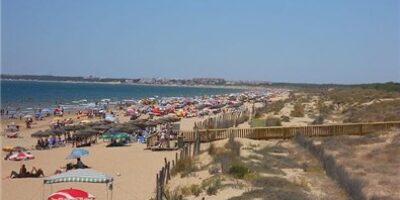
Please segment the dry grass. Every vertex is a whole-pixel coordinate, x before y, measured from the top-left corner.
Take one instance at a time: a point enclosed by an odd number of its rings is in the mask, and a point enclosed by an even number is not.
[[[321,146],[326,151],[315,153],[318,155],[325,154],[324,159],[328,159],[328,164],[332,166],[332,162],[339,167],[341,166],[340,173],[335,173],[335,175],[348,176],[348,177],[352,176],[358,179],[359,183],[355,182],[351,183],[358,187],[366,199],[400,199],[400,180],[399,176],[400,158],[400,130],[394,130],[389,133],[383,134],[370,134],[363,136],[351,136],[329,137],[322,139]],[[317,148],[311,151],[318,151],[318,148]]]
[[[314,108],[317,113],[327,119],[333,118],[334,119],[340,120],[340,122],[360,122],[383,121],[391,121],[400,120],[400,92],[393,90],[380,90],[358,87],[339,87],[335,88],[310,88],[300,89],[296,92],[303,95],[305,97],[315,96],[319,98]],[[292,97],[290,102],[297,104],[302,102],[298,99],[301,97]],[[301,116],[301,112],[295,110],[291,116]]]
[[[171,175],[174,176],[178,174],[180,174],[182,178],[183,177],[187,176],[192,173],[199,170],[197,166],[196,167],[195,162],[193,159],[189,158],[184,158],[186,159],[181,159],[177,161],[175,165],[171,170]]]
[[[274,117],[268,117],[265,121],[265,125],[266,127],[275,126],[280,126],[282,125],[281,120],[280,118]]]
[[[254,186],[257,186],[261,189],[256,189],[251,191],[245,192],[242,196],[231,198],[229,200],[245,200],[249,199],[276,200],[307,200],[311,197],[305,192],[304,188],[291,182],[286,179],[277,177],[265,177],[263,178],[256,179],[252,181]]]
[[[338,184],[342,186],[353,199],[362,200],[367,200],[365,193],[363,193],[362,189],[366,183],[363,180],[353,176],[348,172],[342,164],[338,163],[336,159],[331,155],[326,152],[323,147],[314,144],[312,140],[303,136],[299,135],[295,139],[299,144],[307,149],[315,156],[320,160],[326,172],[330,177],[338,182]]]
[[[295,117],[304,117],[304,105],[301,103],[296,103],[294,106],[293,110],[291,111],[290,116]]]
[[[267,111],[267,113],[271,113],[278,114],[281,110],[282,109],[284,108],[285,104],[285,102],[281,100],[275,102],[273,102],[267,105],[266,113]]]
[[[393,101],[386,101],[370,104],[372,105],[362,106],[357,106],[349,108],[344,114],[345,116],[344,122],[363,122],[386,121],[395,121],[400,120],[400,100],[395,100]]]

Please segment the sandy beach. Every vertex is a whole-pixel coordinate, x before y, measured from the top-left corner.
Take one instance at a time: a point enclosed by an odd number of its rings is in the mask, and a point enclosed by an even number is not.
[[[153,152],[145,149],[146,144],[133,143],[129,146],[117,148],[106,148],[104,143],[101,141],[97,144],[86,148],[91,154],[82,158],[84,163],[94,169],[108,174],[114,177],[113,199],[150,199],[153,195],[155,184],[155,175],[164,161],[164,158],[171,159],[176,154],[172,151],[164,152]],[[70,162],[66,157],[71,151],[71,145],[48,150],[30,150],[36,159],[25,161],[11,161],[2,159],[2,165],[1,174],[2,178],[1,185],[2,192],[1,199],[13,200],[16,199],[42,199],[51,193],[61,189],[72,187],[77,187],[85,190],[96,196],[98,200],[106,199],[106,187],[104,184],[84,183],[62,183],[50,185],[43,185],[43,178],[6,179],[12,170],[18,171],[21,165],[24,163],[29,171],[33,166],[43,169],[46,176],[53,175],[56,170]],[[36,144],[36,139],[30,137],[31,133],[49,128],[48,127],[53,118],[46,118],[46,120],[35,122],[32,129],[25,129],[23,121],[18,120],[2,119],[1,123],[3,131],[5,125],[12,121],[22,125],[21,138],[11,139],[5,137],[1,137],[1,141],[2,147],[9,146],[21,146],[29,148]],[[3,159],[6,153],[2,151],[1,155]],[[121,115],[120,120],[128,120]],[[64,118],[70,118],[67,114]]]

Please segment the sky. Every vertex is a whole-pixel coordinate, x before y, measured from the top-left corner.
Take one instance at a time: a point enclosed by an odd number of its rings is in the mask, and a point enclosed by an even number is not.
[[[230,80],[263,80],[277,82],[327,83],[364,83],[393,81],[400,82],[400,0],[337,0],[333,1],[307,0],[165,0],[154,1],[115,0],[1,0],[1,74],[22,74],[113,77],[124,78],[157,77],[173,78],[218,77]]]

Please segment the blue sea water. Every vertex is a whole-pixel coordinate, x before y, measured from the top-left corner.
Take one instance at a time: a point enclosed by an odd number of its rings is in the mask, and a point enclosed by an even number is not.
[[[55,82],[25,81],[21,81],[1,80],[1,108],[10,107],[16,108],[19,107],[24,108],[51,107],[58,104],[70,104],[74,101],[85,99],[89,102],[95,102],[105,98],[110,99],[113,101],[120,101],[126,99],[141,99],[141,98],[157,96],[164,97],[188,97],[197,96],[218,94],[239,92],[240,90],[236,89],[220,88],[203,88],[195,87],[161,86],[140,85],[124,84],[113,84],[91,83],[77,83]]]

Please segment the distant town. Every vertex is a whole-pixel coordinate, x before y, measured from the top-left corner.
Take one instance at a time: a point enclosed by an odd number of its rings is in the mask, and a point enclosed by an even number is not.
[[[199,78],[185,79],[163,78],[104,78],[92,76],[82,77],[84,76],[63,76],[41,75],[17,75],[1,74],[1,80],[28,80],[51,81],[79,82],[97,82],[110,83],[133,84],[137,84],[160,85],[179,85],[192,86],[198,85],[221,86],[266,86],[271,83],[267,81],[229,81],[222,78]]]

